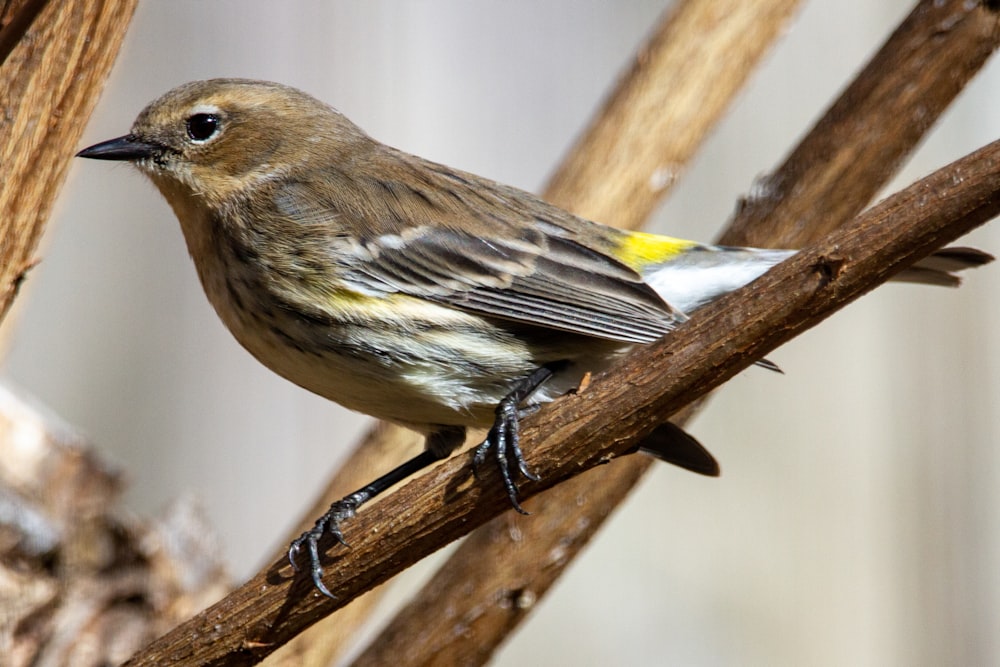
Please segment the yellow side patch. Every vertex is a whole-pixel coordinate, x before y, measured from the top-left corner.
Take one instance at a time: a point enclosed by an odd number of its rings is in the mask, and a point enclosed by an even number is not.
[[[689,241],[643,232],[632,232],[623,236],[620,243],[613,253],[617,259],[633,269],[641,269],[649,265],[663,263],[691,248],[697,246],[696,242]]]
[[[370,295],[346,288],[325,289],[323,294],[324,299],[315,306],[320,310],[325,311],[342,321],[369,323],[375,321],[383,322],[387,326],[409,328],[422,326],[426,322],[433,322],[443,326],[453,322],[460,322],[476,317],[461,310],[437,304],[428,300],[400,293],[393,293],[377,296]]]

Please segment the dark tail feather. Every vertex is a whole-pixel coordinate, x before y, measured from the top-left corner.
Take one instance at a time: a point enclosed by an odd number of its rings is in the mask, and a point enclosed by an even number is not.
[[[641,444],[640,450],[661,460],[678,466],[690,471],[707,476],[717,477],[720,473],[719,465],[715,458],[692,436],[678,426],[670,422],[666,422],[654,430]]]
[[[756,360],[755,365],[761,368],[782,374],[784,374],[784,372],[778,365],[771,361],[767,359],[761,359],[757,361]]]
[[[962,247],[946,247],[930,255],[916,263],[893,278],[896,281],[909,282],[954,287],[960,285],[961,279],[955,272],[984,265],[991,262],[995,259],[992,255],[974,248]]]

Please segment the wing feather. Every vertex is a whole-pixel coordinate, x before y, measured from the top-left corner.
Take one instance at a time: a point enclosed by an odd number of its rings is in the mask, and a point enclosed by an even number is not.
[[[402,154],[380,173],[382,189],[366,188],[342,175],[337,182],[344,199],[331,200],[310,182],[284,182],[270,201],[279,214],[306,226],[328,226],[317,238],[333,239],[325,256],[338,267],[335,275],[349,287],[368,294],[401,293],[491,317],[617,341],[642,344],[659,338],[686,317],[670,306],[631,268],[610,255],[616,231],[572,216],[526,193],[468,175],[462,181],[449,172],[446,179],[422,183],[421,178],[443,176],[432,163],[418,161],[423,170],[410,172],[407,177],[385,182],[386,174],[404,168],[417,159]],[[364,221],[364,226],[343,224],[346,218]],[[391,191],[392,197],[373,197],[372,192]]]
[[[453,229],[425,226],[401,243],[396,239],[375,239],[365,244],[372,259],[355,265],[350,275],[370,290],[379,287],[490,316],[607,339],[637,343],[651,342],[670,330],[684,316],[670,308],[635,272],[609,257],[602,256],[576,242],[535,233],[531,239],[520,238],[515,246],[502,239],[483,240]]]

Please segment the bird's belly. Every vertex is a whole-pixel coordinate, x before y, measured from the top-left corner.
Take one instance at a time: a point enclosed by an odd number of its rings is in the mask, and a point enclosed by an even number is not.
[[[209,301],[238,342],[268,368],[301,387],[358,412],[425,430],[437,425],[491,426],[497,404],[526,376],[549,362],[561,362],[560,371],[531,398],[543,403],[575,387],[584,373],[601,371],[627,345],[488,318],[413,297],[397,294],[369,297],[320,291],[302,305],[302,297],[313,293],[306,286],[286,282],[222,253],[198,263],[199,275]]]
[[[382,419],[412,425],[461,425],[479,428],[491,424],[496,405],[519,379],[539,366],[526,344],[503,329],[470,314],[412,299],[404,299],[399,302],[367,308],[364,317],[327,311],[323,318],[295,316],[283,309],[269,308],[247,313],[228,308],[219,314],[240,343],[271,370],[306,389],[353,410]]]

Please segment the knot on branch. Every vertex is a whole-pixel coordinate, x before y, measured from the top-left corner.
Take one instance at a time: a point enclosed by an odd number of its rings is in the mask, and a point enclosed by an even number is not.
[[[845,259],[841,257],[831,256],[821,256],[820,259],[810,268],[820,276],[820,287],[824,287],[835,280],[839,275],[845,263]]]

